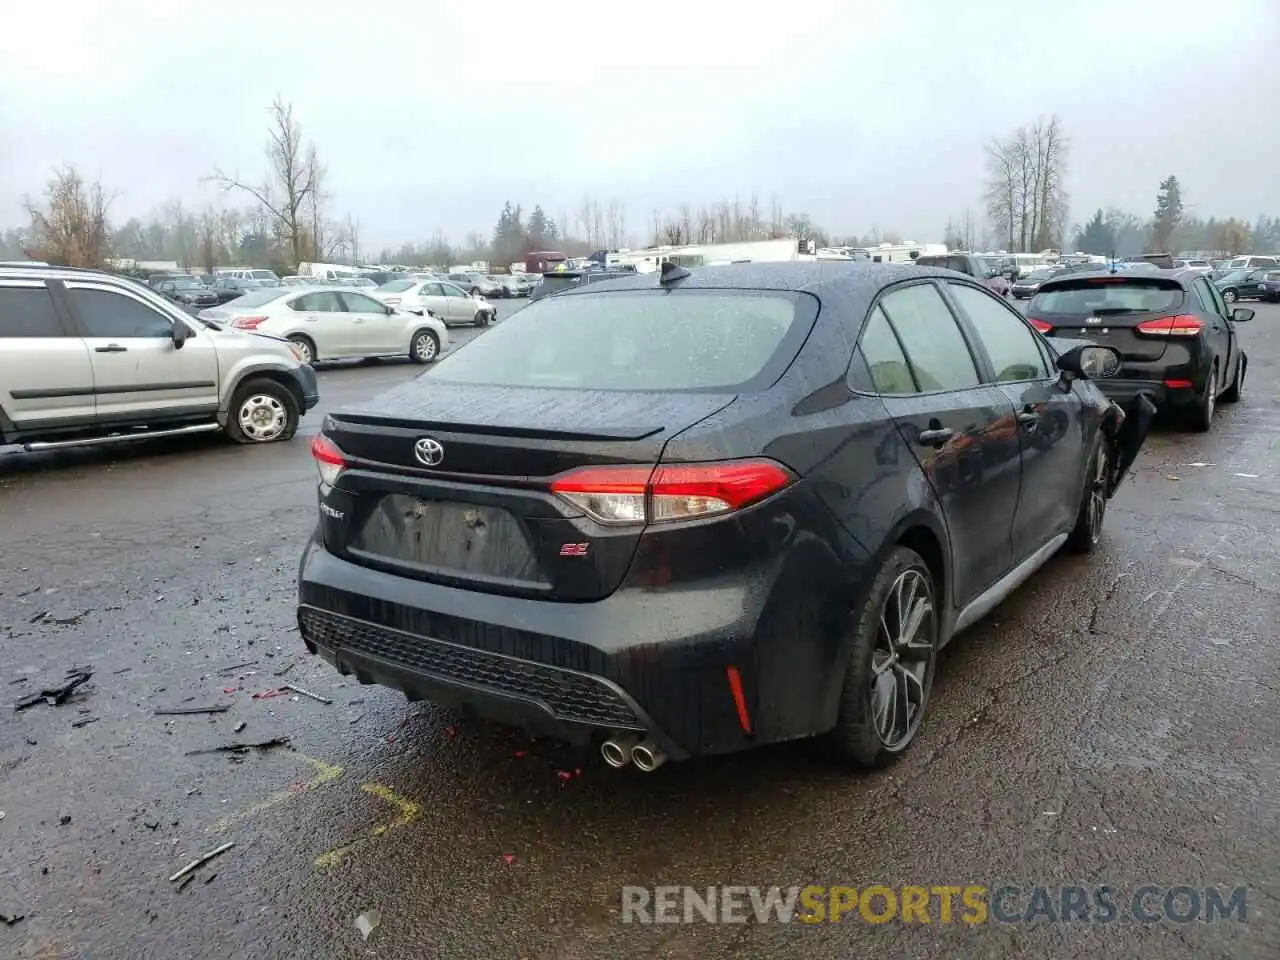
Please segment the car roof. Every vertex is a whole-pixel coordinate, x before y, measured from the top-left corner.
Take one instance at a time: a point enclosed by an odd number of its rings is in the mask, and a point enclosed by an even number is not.
[[[906,280],[933,277],[974,282],[973,278],[955,271],[909,263],[887,264],[862,261],[804,261],[806,262],[750,263],[690,268],[688,277],[679,282],[679,289],[724,289],[799,291],[820,294],[831,289],[854,299],[872,299],[884,286]],[[563,296],[591,295],[604,290],[610,291],[657,288],[660,273],[620,273],[616,278],[575,288],[556,295]]]

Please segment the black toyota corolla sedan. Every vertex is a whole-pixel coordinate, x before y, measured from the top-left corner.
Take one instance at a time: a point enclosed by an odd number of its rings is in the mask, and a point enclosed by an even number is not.
[[[1121,403],[1142,391],[1161,408],[1181,417],[1193,430],[1209,431],[1217,403],[1239,401],[1249,363],[1235,325],[1253,319],[1254,311],[1229,305],[1210,279],[1195,273],[1132,272],[1116,273],[1100,271],[1046,279],[1027,309],[1028,320],[1037,330],[1050,335],[1085,339],[1117,349],[1122,355],[1121,371],[1102,386],[1104,392]]]
[[[922,725],[939,650],[956,632],[981,618],[1063,546],[1088,553],[1098,542],[1107,504],[1143,441],[1153,408],[1141,394],[1126,412],[1105,398],[1089,379],[1114,373],[1120,358],[1110,348],[1048,340],[977,279],[929,267],[830,262],[679,268],[586,286],[535,302],[417,378],[372,401],[329,415],[311,447],[320,473],[319,524],[301,559],[298,619],[304,643],[346,675],[579,743],[596,742],[610,765],[654,769],[665,761],[822,734],[857,766],[883,766],[904,753]]]

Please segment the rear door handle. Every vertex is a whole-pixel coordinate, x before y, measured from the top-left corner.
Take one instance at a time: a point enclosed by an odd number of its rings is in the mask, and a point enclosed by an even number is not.
[[[954,437],[954,431],[950,428],[933,428],[924,430],[918,434],[917,442],[923,445],[932,446],[941,446]]]
[[[110,344],[106,346],[95,347],[95,352],[102,353],[118,353],[127,352],[127,348],[123,347],[118,344]]]

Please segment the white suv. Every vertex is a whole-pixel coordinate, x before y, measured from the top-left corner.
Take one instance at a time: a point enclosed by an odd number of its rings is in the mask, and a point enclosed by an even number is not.
[[[30,450],[89,445],[156,436],[221,431],[240,443],[258,443],[291,439],[303,413],[318,404],[318,385],[312,368],[302,362],[295,348],[282,339],[223,329],[190,316],[141,283],[94,270],[29,266],[0,267],[0,443],[21,445]]]

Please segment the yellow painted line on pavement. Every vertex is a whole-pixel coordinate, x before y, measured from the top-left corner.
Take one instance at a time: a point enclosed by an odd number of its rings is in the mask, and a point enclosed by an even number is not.
[[[235,825],[325,784],[333,781],[343,775],[343,768],[297,752],[293,750],[292,756],[315,770],[317,774],[309,780],[273,794],[265,799],[229,817],[218,821],[213,829],[220,833]]]
[[[421,812],[420,805],[401,796],[385,786],[374,783],[366,783],[361,787],[364,791],[398,808],[399,814],[391,821],[375,826],[366,835],[320,855],[315,861],[316,868],[325,869],[334,865],[346,857],[354,848],[381,837],[391,830],[404,826],[418,818]]]

